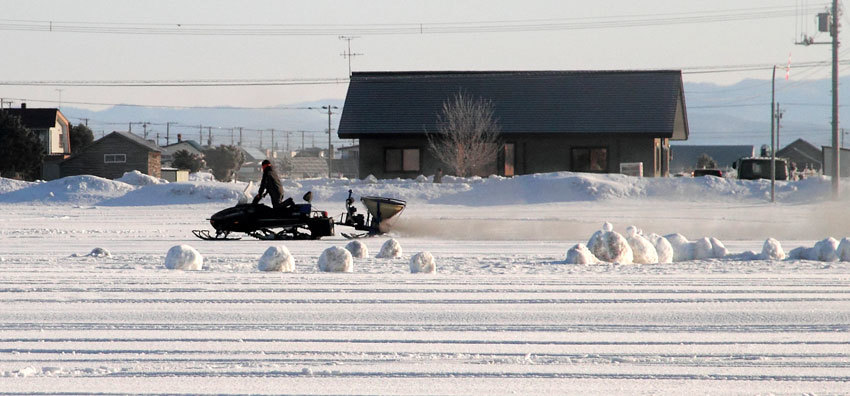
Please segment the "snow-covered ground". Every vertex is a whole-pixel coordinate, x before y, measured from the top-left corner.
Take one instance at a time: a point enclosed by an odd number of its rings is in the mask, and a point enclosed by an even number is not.
[[[779,240],[786,252],[799,246],[810,247],[823,238],[850,236],[847,200],[829,200],[830,181],[822,179],[777,183],[778,204],[766,203],[770,183],[710,178],[640,179],[622,176],[557,173],[511,178],[453,179],[441,184],[397,180],[380,182],[311,180],[283,183],[288,195],[299,196],[312,189],[315,207],[339,215],[349,188],[356,196],[377,195],[409,200],[408,206],[392,230],[404,253],[398,259],[375,258],[388,238],[363,239],[370,256],[353,259],[352,273],[319,272],[318,258],[329,247],[344,247],[350,242],[339,236],[315,241],[197,241],[189,230],[209,227],[207,216],[236,202],[245,186],[201,180],[168,184],[128,174],[121,183],[87,176],[42,183],[0,182],[0,394],[90,393],[325,394],[493,394],[846,393],[850,385],[850,261],[750,260],[769,236]],[[731,251],[729,257],[661,264],[565,264],[567,249],[586,242],[607,220],[624,236],[629,225],[662,235],[679,232],[691,240],[715,236]],[[179,245],[191,245],[203,258],[200,272],[165,268],[168,250]],[[295,272],[260,271],[261,256],[272,246],[285,246],[294,260]],[[421,251],[433,254],[436,274],[410,273],[410,258]],[[89,256],[94,248],[106,249],[109,255]]]

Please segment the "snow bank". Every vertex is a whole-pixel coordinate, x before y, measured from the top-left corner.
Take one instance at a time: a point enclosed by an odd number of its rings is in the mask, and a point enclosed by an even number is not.
[[[196,181],[201,182],[216,182],[215,178],[213,174],[208,172],[197,172],[189,174],[189,181],[194,182]]]
[[[381,248],[380,251],[376,257],[379,258],[394,258],[401,257],[403,252],[400,244],[396,240],[391,238],[384,243]]]
[[[33,184],[33,183],[29,182],[11,179],[5,178],[0,177],[0,194],[3,194],[7,193],[25,188]]]
[[[203,258],[199,252],[192,247],[187,245],[178,245],[169,249],[165,261],[165,267],[169,269],[188,270],[201,270],[203,263]]]
[[[98,203],[106,199],[121,197],[136,188],[125,183],[92,176],[71,176],[47,182],[39,183],[32,183],[22,188],[0,195],[0,202],[11,203],[34,202],[48,204],[63,204],[72,203],[84,205],[90,205]]]
[[[369,253],[367,246],[359,240],[354,240],[349,243],[345,247],[351,254],[353,258],[363,258],[368,257]]]
[[[767,260],[781,260],[785,259],[786,255],[779,241],[773,238],[768,238],[764,243],[761,255],[759,257],[760,259]]]
[[[168,183],[168,181],[144,174],[137,170],[134,170],[130,172],[125,172],[123,176],[114,180],[136,186],[143,186],[157,184]]]
[[[243,196],[242,185],[231,183],[223,183],[177,182],[145,186],[129,192],[123,196],[101,201],[98,205],[105,206],[144,206],[203,203],[212,202],[225,202],[229,204],[234,204]]]
[[[318,267],[320,271],[327,272],[352,272],[353,268],[353,260],[349,251],[343,248],[337,246],[333,246],[324,250],[318,260]]]
[[[419,252],[411,257],[410,262],[410,269],[411,273],[435,273],[436,270],[434,256],[429,252]]]
[[[263,254],[258,263],[258,270],[263,271],[293,272],[295,268],[294,263],[294,259],[287,248],[284,246],[271,246]]]
[[[602,261],[624,264],[633,264],[633,252],[627,240],[621,235],[614,231],[604,231],[614,228],[608,223],[604,223],[603,230],[595,232],[587,244],[587,246],[591,253],[598,259]]]
[[[596,264],[598,260],[596,258],[584,244],[577,244],[567,250],[566,259],[566,264],[572,264],[583,265]]]

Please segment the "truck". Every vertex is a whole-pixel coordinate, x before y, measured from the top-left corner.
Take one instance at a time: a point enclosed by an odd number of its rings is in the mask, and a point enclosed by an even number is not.
[[[733,164],[733,168],[737,170],[737,178],[746,180],[767,179],[771,179],[771,157],[742,157]],[[775,180],[788,180],[788,163],[786,159],[780,158],[775,158]]]

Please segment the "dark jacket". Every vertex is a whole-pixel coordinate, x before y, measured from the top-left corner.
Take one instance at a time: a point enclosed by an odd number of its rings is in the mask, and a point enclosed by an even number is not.
[[[258,195],[261,198],[266,192],[270,197],[273,207],[277,208],[282,202],[284,195],[284,190],[281,184],[280,178],[271,166],[269,166],[264,169],[263,174],[259,188]]]

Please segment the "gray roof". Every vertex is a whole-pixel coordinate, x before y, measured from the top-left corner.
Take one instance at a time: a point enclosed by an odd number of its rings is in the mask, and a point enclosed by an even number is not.
[[[152,142],[145,140],[145,139],[130,132],[115,131],[106,136],[116,135],[120,136],[147,149],[151,151],[161,152],[162,150],[156,145]]]
[[[328,170],[327,159],[320,157],[291,157],[291,163],[292,169],[289,174],[298,175],[305,175],[309,177],[317,177],[328,175]]]
[[[167,148],[172,148],[173,146],[182,145],[184,146],[188,144],[189,145],[196,150],[202,153],[203,149],[203,148],[200,144],[193,140],[182,140],[182,141],[170,144],[163,147],[164,148],[169,149]]]
[[[258,161],[262,160],[267,159],[267,155],[264,151],[257,148],[251,147],[241,147],[242,151],[247,155],[246,161]]]
[[[339,126],[339,138],[350,138],[369,135],[436,132],[436,119],[444,102],[459,93],[491,100],[494,106],[494,112],[503,133],[594,133],[649,134],[660,137],[677,137],[685,140],[688,134],[681,71],[675,70],[655,71],[513,71],[469,72],[356,72],[352,75]]]
[[[697,159],[703,154],[707,154],[716,161],[720,169],[730,168],[735,161],[742,157],[749,157],[754,155],[754,145],[671,145],[672,158],[670,164],[670,170],[673,172],[679,172],[687,170],[691,170],[696,167]]]

